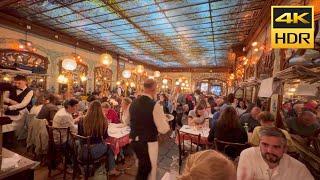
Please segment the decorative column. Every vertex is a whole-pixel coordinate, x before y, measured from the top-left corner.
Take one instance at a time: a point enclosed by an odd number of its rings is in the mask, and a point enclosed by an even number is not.
[[[281,70],[280,68],[281,60],[280,51],[282,50],[278,49],[274,49],[275,57],[273,68],[273,76],[274,78],[275,74]],[[271,113],[276,116],[278,107],[279,106],[278,103],[279,94],[274,94],[271,96],[271,100],[270,111]]]

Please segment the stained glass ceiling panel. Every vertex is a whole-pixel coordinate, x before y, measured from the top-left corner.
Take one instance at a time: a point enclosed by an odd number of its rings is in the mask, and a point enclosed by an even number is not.
[[[228,50],[231,46],[242,43],[247,37],[249,32],[253,26],[255,19],[259,14],[265,3],[265,0],[229,0],[227,1],[217,0],[116,0],[111,1],[97,0],[49,1],[51,0],[35,1],[19,1],[19,3],[13,3],[1,9],[0,11],[21,18],[25,18],[32,21],[37,24],[66,33],[78,39],[84,40],[93,44],[97,44],[118,54],[130,56],[138,60],[154,65],[164,67],[186,67],[214,65],[217,66],[227,65],[228,63],[226,59]]]

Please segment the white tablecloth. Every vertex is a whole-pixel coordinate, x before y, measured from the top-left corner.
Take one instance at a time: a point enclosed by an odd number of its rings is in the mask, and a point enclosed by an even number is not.
[[[199,130],[195,129],[195,128],[188,125],[183,125],[181,129],[180,128],[180,132],[186,133],[194,135],[197,135],[201,134],[201,137],[208,137],[209,135],[209,133],[210,129],[208,128],[203,128]]]
[[[108,134],[110,137],[119,138],[123,137],[129,134],[130,132],[130,127],[123,124],[118,124],[110,123],[108,127]]]

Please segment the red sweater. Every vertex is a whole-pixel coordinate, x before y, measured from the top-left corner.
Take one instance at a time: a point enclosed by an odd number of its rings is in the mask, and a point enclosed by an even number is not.
[[[119,117],[118,113],[113,109],[103,109],[104,115],[106,119],[107,117],[107,119],[110,123],[114,123],[118,124],[116,123],[121,123]]]

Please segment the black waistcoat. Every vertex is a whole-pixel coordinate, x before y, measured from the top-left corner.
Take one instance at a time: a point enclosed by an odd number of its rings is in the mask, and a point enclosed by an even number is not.
[[[16,91],[10,91],[9,97],[10,99],[15,101],[19,103],[21,103],[25,97],[31,90],[31,89],[27,87],[25,90],[18,95],[17,95]],[[19,111],[25,108],[27,108],[30,112],[30,110],[32,107],[32,102],[31,99],[27,106],[16,110],[7,110],[5,111],[5,115],[19,115]]]
[[[134,140],[138,139],[139,141],[148,142],[152,142],[157,141],[157,137],[158,133],[156,126],[154,122],[153,114],[153,110],[155,105],[155,102],[147,96],[143,95],[134,100],[130,106],[129,113],[130,111],[130,126],[131,128],[130,137]]]

